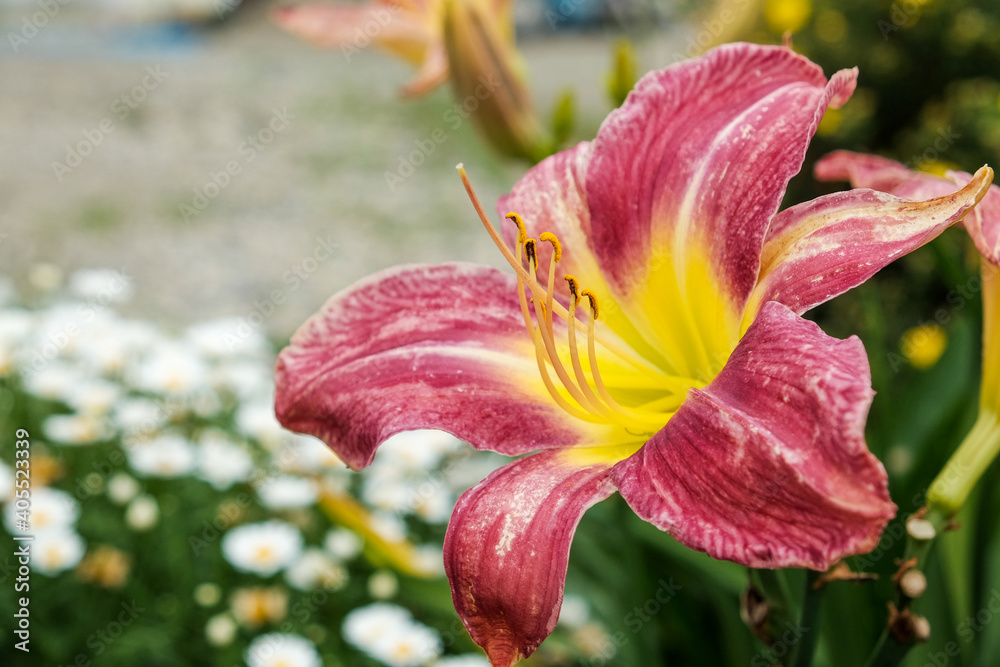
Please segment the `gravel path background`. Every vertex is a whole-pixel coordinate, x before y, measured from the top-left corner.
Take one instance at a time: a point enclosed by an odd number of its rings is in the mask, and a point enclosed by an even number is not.
[[[257,3],[217,29],[194,33],[124,29],[93,24],[85,14],[68,10],[15,52],[7,39],[0,46],[0,244],[0,271],[23,287],[30,267],[45,261],[67,272],[80,267],[116,267],[134,278],[137,295],[130,312],[172,327],[220,316],[248,316],[279,293],[282,298],[265,320],[268,333],[284,338],[335,291],[376,270],[399,263],[468,260],[500,266],[502,261],[475,218],[453,166],[463,161],[488,208],[514,183],[525,167],[494,158],[467,125],[453,131],[442,117],[453,102],[447,89],[417,102],[401,102],[395,92],[412,70],[373,49],[346,60],[339,52],[321,52],[298,42],[267,23],[265,3]],[[594,34],[559,37],[542,32],[523,42],[538,105],[546,113],[559,90],[571,85],[580,95],[580,138],[590,138],[608,109],[601,90],[614,34]],[[384,175],[438,126],[446,131],[446,141],[403,183],[390,191]],[[224,171],[232,161],[240,171],[198,212],[195,192],[215,194],[211,174]],[[286,126],[258,151],[244,142],[268,126],[276,115],[288,118]],[[31,4],[4,9],[0,29],[17,31]],[[642,60],[652,66],[656,51],[669,52],[669,39],[647,47]],[[319,246],[335,246],[324,262],[311,259]],[[67,150],[92,148],[77,164]]]

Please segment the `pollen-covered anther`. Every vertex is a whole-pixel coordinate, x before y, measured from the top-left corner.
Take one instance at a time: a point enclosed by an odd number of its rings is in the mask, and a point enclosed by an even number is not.
[[[567,282],[569,291],[574,299],[575,300],[579,298],[578,285],[578,280],[573,276],[568,274],[564,276],[564,280]]]
[[[521,216],[515,212],[508,212],[505,217],[515,223],[518,229],[518,233],[517,244],[524,244],[528,237],[527,238],[526,226]]]
[[[544,232],[538,237],[541,241],[550,243],[553,247],[554,259],[555,262],[560,262],[562,257],[562,251],[561,244],[556,235],[550,232]]]
[[[533,273],[537,266],[536,244],[536,240],[532,238],[528,238],[524,243],[525,256],[529,265],[529,272]]]
[[[598,319],[599,313],[598,303],[597,298],[594,292],[588,289],[581,291],[581,296],[584,296],[588,298],[590,303],[590,307],[593,314],[594,320]]]

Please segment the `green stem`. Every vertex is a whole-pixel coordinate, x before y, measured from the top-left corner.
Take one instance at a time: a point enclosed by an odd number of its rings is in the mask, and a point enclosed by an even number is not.
[[[813,662],[813,658],[820,634],[818,621],[824,593],[826,586],[815,587],[822,573],[810,571],[806,577],[805,592],[802,609],[799,619],[799,631],[803,633],[802,638],[795,650],[791,662],[792,667],[810,667]]]
[[[1000,420],[991,410],[981,409],[976,423],[931,485],[928,494],[928,507],[944,514],[952,514],[962,507],[973,487],[1000,452]]]
[[[893,667],[900,664],[912,647],[912,644],[905,645],[901,643],[886,629],[879,641],[872,656],[866,664],[866,667]]]

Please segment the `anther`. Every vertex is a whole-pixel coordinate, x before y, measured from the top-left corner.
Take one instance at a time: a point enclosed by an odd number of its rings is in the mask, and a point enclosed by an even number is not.
[[[518,237],[517,242],[522,245],[527,239],[527,234],[525,225],[520,215],[515,212],[508,212],[505,217],[516,224],[518,228]]]
[[[571,294],[575,300],[579,298],[578,287],[578,283],[575,277],[568,274],[563,277],[568,282],[568,288]]]
[[[561,261],[562,252],[561,245],[556,235],[550,232],[543,232],[539,237],[540,240],[544,242],[549,242],[553,247],[554,259],[557,263]]]
[[[525,253],[531,271],[533,272],[537,266],[536,247],[535,249],[536,240],[528,238],[524,243]]]
[[[593,313],[594,319],[597,319],[599,314],[597,298],[593,291],[586,289],[581,292],[581,295],[587,297],[590,302],[590,306]]]

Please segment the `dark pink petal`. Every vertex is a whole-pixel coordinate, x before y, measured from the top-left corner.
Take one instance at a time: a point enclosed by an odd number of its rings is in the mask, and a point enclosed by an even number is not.
[[[473,639],[486,651],[493,667],[507,667],[530,655],[555,627],[561,606],[571,541],[583,512],[615,491],[608,478],[610,462],[579,465],[570,452],[551,450],[517,460],[496,471],[460,498],[450,520],[444,546],[445,567],[452,589],[453,603]]]
[[[590,210],[592,248],[611,282],[622,295],[646,284],[650,271],[658,270],[654,255],[670,257],[665,270],[673,270],[682,286],[686,277],[685,264],[700,257],[711,266],[721,292],[739,312],[756,281],[759,252],[768,224],[780,205],[789,179],[800,170],[809,141],[828,105],[840,106],[854,89],[857,70],[840,70],[828,83],[819,67],[787,48],[742,44],[721,46],[700,57],[643,77],[622,107],[608,116],[596,137],[587,174],[587,200]]]
[[[953,192],[956,186],[964,186],[974,177],[966,173],[950,171],[947,179],[930,174],[913,171],[898,162],[877,156],[841,151],[837,151],[822,158],[815,166],[816,179],[828,181],[848,180],[853,187],[870,188],[910,199],[925,199],[942,196]],[[993,264],[1000,265],[1000,187],[993,185],[974,210],[963,219],[963,223],[982,255]]]
[[[780,303],[767,303],[718,377],[703,390],[694,389],[666,427],[634,455],[615,466],[611,477],[636,513],[693,549],[753,567],[772,568],[796,566],[824,570],[841,557],[871,551],[896,508],[888,496],[886,471],[868,450],[864,438],[864,425],[873,394],[867,358],[859,339],[838,340],[827,336],[814,323],[801,319]]]
[[[927,243],[963,217],[987,193],[993,172],[985,167],[961,190],[927,201],[910,201],[872,190],[859,189],[831,194],[787,209],[775,217],[762,252],[759,282],[752,296],[744,322],[747,327],[761,306],[769,301],[778,301],[801,313],[862,283],[895,259]]]
[[[550,447],[592,443],[602,435],[559,409],[542,386],[531,341],[523,326],[515,279],[493,269],[469,264],[446,265],[397,267],[369,277],[331,298],[321,311],[305,322],[279,356],[276,371],[276,415],[286,428],[322,438],[352,468],[369,465],[379,444],[398,431],[441,428],[481,448],[512,455]]]

